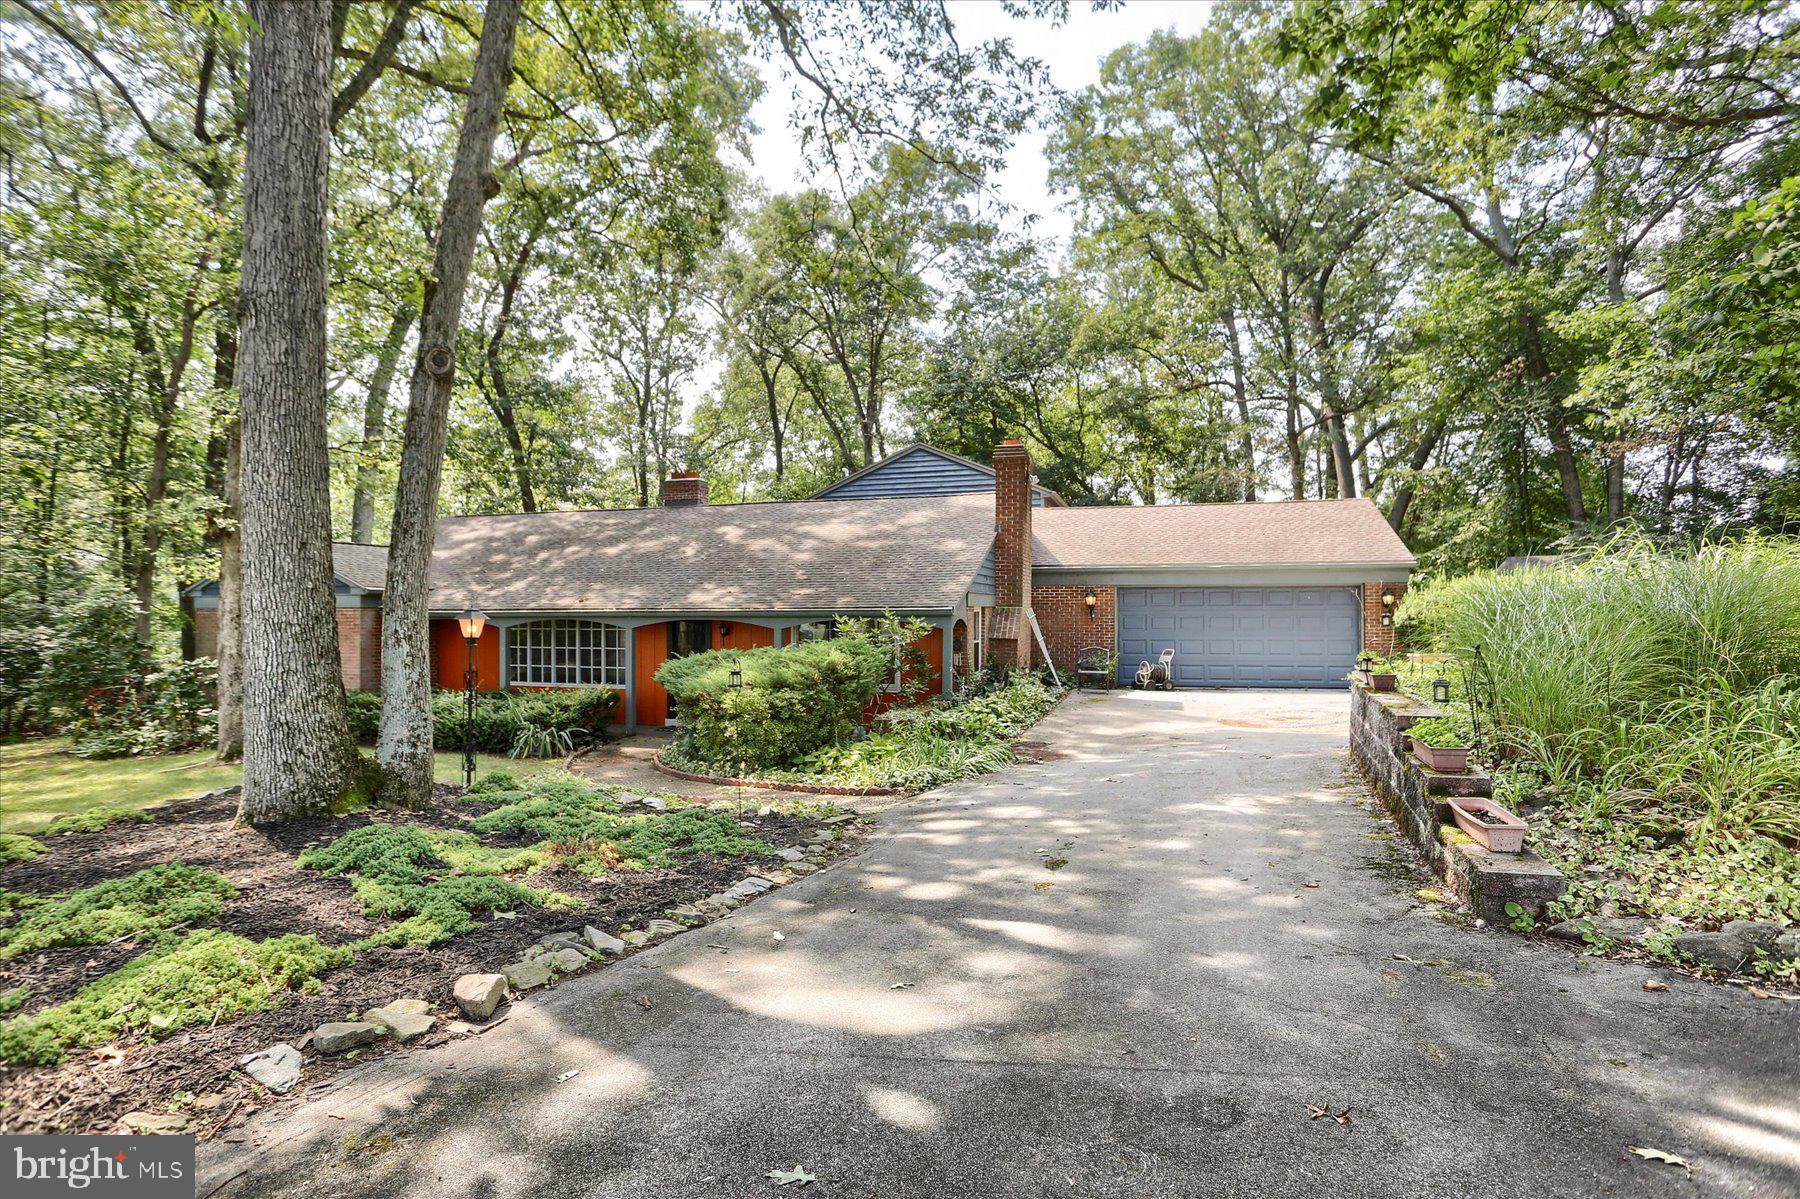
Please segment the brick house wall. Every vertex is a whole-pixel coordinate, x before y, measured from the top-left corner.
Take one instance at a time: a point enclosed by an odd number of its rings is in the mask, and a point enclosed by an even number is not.
[[[342,678],[346,690],[378,690],[380,685],[380,639],[381,613],[379,608],[337,608],[336,619]],[[199,608],[193,613],[195,654],[200,657],[216,657],[218,645],[218,612],[216,608]]]
[[[1399,600],[1408,587],[1405,583],[1383,583],[1371,582],[1362,584],[1363,630],[1363,651],[1385,658],[1394,653],[1397,645],[1395,630],[1391,625],[1384,626],[1382,622],[1383,613],[1396,611]],[[1382,604],[1383,595],[1393,595],[1393,606]]]
[[[1031,600],[1052,659],[1059,671],[1069,675],[1076,669],[1080,649],[1096,646],[1115,653],[1117,587],[1110,585],[1054,585],[1033,585]],[[1084,599],[1090,589],[1094,592],[1098,602],[1090,611]]]

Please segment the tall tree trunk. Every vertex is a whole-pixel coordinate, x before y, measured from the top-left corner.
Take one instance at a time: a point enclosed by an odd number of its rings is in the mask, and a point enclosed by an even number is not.
[[[249,121],[245,169],[244,251],[240,298],[239,386],[242,411],[244,774],[241,815],[252,822],[281,820],[323,811],[359,783],[358,757],[349,730],[335,619],[328,482],[326,320],[328,262],[327,189],[331,68],[330,9],[322,5],[250,0],[257,31],[250,42]]]
[[[413,305],[403,302],[394,310],[389,330],[381,348],[365,399],[362,438],[352,502],[351,541],[367,545],[373,542],[374,514],[374,494],[380,475],[377,459],[386,434],[389,394],[397,363],[407,335],[415,318]]]
[[[1243,475],[1243,499],[1249,503],[1257,500],[1257,474],[1242,347],[1239,340],[1236,310],[1229,306],[1222,316],[1232,371],[1232,390],[1239,423],[1239,450]]]
[[[1408,463],[1409,475],[1397,488],[1388,516],[1389,525],[1396,533],[1400,533],[1407,519],[1409,510],[1416,492],[1416,475],[1425,468],[1444,434],[1445,426],[1441,422],[1430,425],[1416,447]]]
[[[387,796],[400,803],[423,803],[429,796],[434,776],[428,634],[429,574],[455,364],[455,343],[464,294],[485,204],[495,185],[489,169],[503,98],[510,78],[519,0],[492,0],[487,7],[469,95],[441,217],[433,265],[434,287],[420,323],[420,351],[411,381],[382,610],[382,700],[378,750]],[[480,596],[468,594],[460,602],[479,604]]]
[[[242,448],[241,427],[235,391],[237,345],[235,324],[238,318],[236,304],[220,322],[214,334],[214,389],[225,398],[226,415],[217,437],[219,513],[209,532],[219,554],[219,589],[215,655],[216,659],[217,761],[234,762],[242,757],[241,586],[242,575],[241,508]],[[209,458],[216,452],[209,445]]]

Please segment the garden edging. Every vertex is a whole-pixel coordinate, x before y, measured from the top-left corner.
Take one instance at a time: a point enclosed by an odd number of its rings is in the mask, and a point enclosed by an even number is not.
[[[667,764],[659,751],[651,757],[652,767],[664,774],[687,781],[717,785],[799,793],[844,796],[902,796],[910,793],[901,788],[865,787],[849,787],[716,776],[686,771]]]
[[[1508,923],[1507,904],[1515,904],[1535,917],[1566,890],[1566,881],[1555,867],[1531,851],[1501,854],[1484,849],[1450,823],[1447,797],[1490,797],[1493,778],[1479,770],[1455,775],[1434,771],[1417,762],[1407,750],[1405,731],[1418,721],[1442,715],[1437,709],[1399,692],[1374,693],[1357,683],[1352,684],[1351,752],[1356,764],[1406,836],[1460,901],[1465,902],[1477,917],[1492,923]]]

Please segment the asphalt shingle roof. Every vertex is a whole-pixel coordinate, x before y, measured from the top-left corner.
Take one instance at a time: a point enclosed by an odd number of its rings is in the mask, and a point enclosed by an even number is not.
[[[1036,567],[1105,567],[1414,565],[1414,558],[1372,502],[1360,499],[1149,506],[1045,508],[1033,511],[1033,560]]]
[[[719,612],[950,609],[960,604],[994,539],[992,495],[968,495],[561,512],[441,519],[433,557],[431,608],[444,611],[474,605],[489,611]]]

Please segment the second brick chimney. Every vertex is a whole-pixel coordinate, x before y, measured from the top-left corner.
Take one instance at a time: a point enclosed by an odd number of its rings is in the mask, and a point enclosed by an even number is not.
[[[706,505],[709,501],[709,485],[697,472],[674,472],[660,484],[659,503],[666,507]]]
[[[1029,669],[1033,659],[1033,634],[1029,621],[1032,581],[1032,460],[1020,440],[1008,439],[996,447],[992,456],[996,475],[995,608],[989,631],[990,655],[996,666],[1006,669]]]

